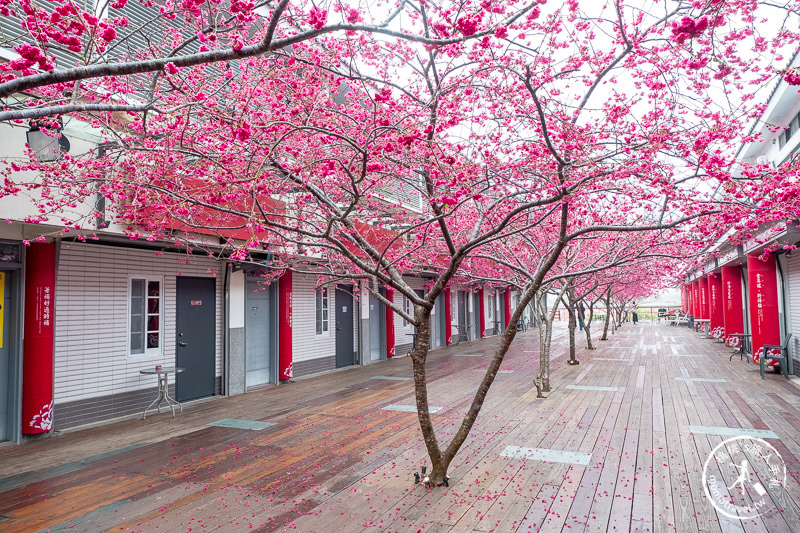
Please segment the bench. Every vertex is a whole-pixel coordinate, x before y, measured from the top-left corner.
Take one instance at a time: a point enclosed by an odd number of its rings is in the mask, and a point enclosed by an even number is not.
[[[790,332],[786,338],[783,345],[763,345],[763,353],[760,358],[760,372],[762,379],[765,379],[765,367],[767,359],[776,360],[780,366],[781,372],[788,381],[789,377],[788,358],[789,358],[788,347],[792,335]]]

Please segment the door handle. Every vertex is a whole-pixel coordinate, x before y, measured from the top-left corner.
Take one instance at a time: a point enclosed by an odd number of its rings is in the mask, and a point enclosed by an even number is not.
[[[186,347],[188,344],[185,342],[180,342],[177,344],[181,347]]]

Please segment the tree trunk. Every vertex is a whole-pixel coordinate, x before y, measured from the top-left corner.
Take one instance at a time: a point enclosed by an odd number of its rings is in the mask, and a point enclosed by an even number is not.
[[[541,322],[539,343],[540,345],[540,366],[539,371],[534,381],[537,391],[537,398],[546,398],[550,391],[550,349],[552,333],[552,321],[547,317]]]
[[[593,345],[591,335],[591,325],[593,314],[593,308],[594,302],[590,302],[588,308],[588,314],[584,321],[584,328],[587,344],[587,350],[594,350],[595,348]]]
[[[429,412],[425,368],[431,332],[429,311],[421,307],[414,311],[421,325],[417,328],[417,345],[411,353],[414,375],[415,395],[420,426],[432,466],[424,483],[430,486],[447,485],[449,481],[447,473],[449,466],[468,436],[481,409],[484,401],[506,354],[517,333],[516,327],[508,327],[500,337],[500,342],[477,390],[468,411],[464,416],[458,429],[446,449],[442,451],[439,446]],[[510,324],[516,324],[533,294],[532,290],[522,297],[510,318]]]
[[[608,340],[608,331],[613,311],[611,307],[610,300],[610,289],[606,296],[605,302],[606,308],[606,313],[603,334],[600,339],[602,341]]]
[[[416,404],[419,424],[432,466],[431,478],[432,480],[435,472],[437,477],[444,479],[450,461],[445,462],[436,437],[429,411],[426,375],[426,364],[431,332],[429,312],[423,308],[417,315],[421,319],[417,331],[416,344],[410,355],[412,361]]]
[[[569,303],[568,314],[568,325],[569,347],[569,359],[568,364],[573,365],[579,364],[576,358],[575,336],[576,328],[577,328],[576,313],[574,307],[574,303],[572,295],[572,289],[569,289],[567,298]]]
[[[546,398],[551,390],[550,383],[550,352],[552,336],[552,327],[558,305],[554,305],[552,309],[548,312],[545,311],[544,298],[537,295],[537,303],[541,316],[539,341],[540,349],[540,358],[539,371],[534,380],[534,384],[537,389],[537,398]],[[563,291],[556,296],[556,304],[563,295]]]

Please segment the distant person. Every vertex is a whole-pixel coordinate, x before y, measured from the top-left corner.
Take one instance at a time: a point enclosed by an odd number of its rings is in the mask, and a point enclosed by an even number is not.
[[[636,304],[634,301],[633,306],[631,312],[632,316],[632,320],[634,325],[638,323],[638,309]]]

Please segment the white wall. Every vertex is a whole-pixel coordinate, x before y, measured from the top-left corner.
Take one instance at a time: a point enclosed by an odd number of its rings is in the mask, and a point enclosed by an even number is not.
[[[216,268],[223,266],[207,258],[169,252],[157,257],[155,251],[89,244],[62,242],[58,262],[55,309],[55,402],[59,403],[154,387],[153,375],[141,375],[138,371],[159,364],[175,364],[176,276],[217,277],[216,310],[217,321],[216,344],[216,376],[221,375],[222,351],[222,276],[216,276]],[[128,355],[128,316],[129,280],[131,276],[163,277],[163,349],[161,355]]]
[[[235,271],[230,274],[229,282],[230,286],[229,291],[229,328],[245,328],[245,316],[246,296],[245,292],[246,288],[244,271]]]
[[[26,153],[27,136],[28,126],[10,125],[6,123],[0,123],[0,158],[2,167],[9,163],[30,164],[30,159]],[[41,192],[37,190],[29,191],[24,190],[14,196],[0,197],[0,213],[3,219],[22,220],[31,215],[39,213],[35,202],[40,196]],[[68,122],[63,131],[71,143],[70,154],[75,155],[87,153],[97,147],[96,138]],[[62,216],[68,220],[78,222],[83,226],[89,226],[93,229],[94,218],[89,216],[94,210],[94,197],[76,207],[52,217],[49,222],[57,226],[62,225],[60,220]],[[36,172],[12,172],[11,179],[16,183],[36,183],[42,181]],[[53,229],[40,225],[28,227],[28,232],[23,238],[30,239],[44,233],[54,233]]]
[[[315,296],[315,290],[318,280],[317,276],[297,273],[293,273],[292,280],[293,293],[292,297],[293,311],[293,362],[307,361],[318,358],[335,356],[335,292],[334,288],[329,288],[329,333],[320,336],[316,335]]]

